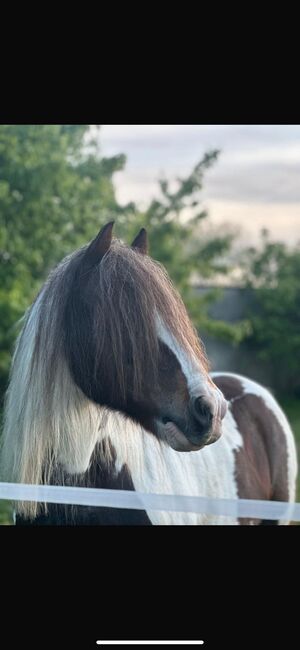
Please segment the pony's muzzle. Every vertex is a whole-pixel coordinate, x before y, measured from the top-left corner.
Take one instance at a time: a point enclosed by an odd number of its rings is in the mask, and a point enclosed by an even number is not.
[[[161,423],[163,426],[163,437],[174,450],[179,451],[195,451],[215,442],[219,439],[222,433],[221,422],[227,411],[227,402],[218,390],[218,400],[211,396],[199,396],[191,398],[189,403],[187,416],[186,420],[182,419],[174,420],[166,416],[161,419]]]

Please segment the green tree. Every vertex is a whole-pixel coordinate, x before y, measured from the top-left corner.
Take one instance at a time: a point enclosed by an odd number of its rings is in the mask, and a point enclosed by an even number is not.
[[[251,325],[251,333],[246,340],[247,345],[252,348],[261,360],[267,362],[273,370],[274,384],[282,394],[300,396],[299,360],[300,356],[300,244],[291,250],[283,243],[274,243],[269,240],[268,231],[263,231],[262,246],[258,249],[248,249],[245,265],[247,283],[253,290],[253,298],[248,317]]]
[[[10,358],[11,344],[16,335],[14,325],[31,301],[51,267],[67,254],[93,237],[102,223],[119,213],[120,209],[116,201],[112,179],[114,172],[121,170],[125,163],[125,156],[115,156],[111,158],[100,158],[97,154],[97,144],[92,142],[87,154],[84,149],[84,141],[89,127],[84,125],[1,125],[0,130],[0,340],[0,388],[5,386]]]

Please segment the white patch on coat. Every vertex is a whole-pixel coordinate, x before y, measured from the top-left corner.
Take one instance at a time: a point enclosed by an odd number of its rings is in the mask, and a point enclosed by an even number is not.
[[[196,452],[178,453],[146,431],[128,420],[122,422],[122,436],[115,425],[116,415],[109,418],[108,426],[106,431],[116,452],[118,467],[122,467],[126,462],[136,490],[142,492],[178,495],[230,498],[238,498],[235,476],[235,456],[234,451],[242,445],[242,439],[231,414],[227,413],[223,422],[223,436],[215,443]],[[238,525],[237,518],[205,514],[155,511],[147,511],[148,516],[153,525]]]

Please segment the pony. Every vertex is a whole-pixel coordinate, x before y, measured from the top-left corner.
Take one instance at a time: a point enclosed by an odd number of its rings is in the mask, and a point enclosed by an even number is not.
[[[129,247],[113,236],[113,221],[104,226],[92,241],[64,259],[51,273],[24,318],[23,327],[16,344],[5,402],[1,466],[4,480],[32,484],[47,484],[132,490],[146,492],[229,498],[244,498],[294,501],[297,469],[295,445],[291,429],[282,409],[268,390],[250,379],[229,373],[211,373],[203,344],[189,318],[183,302],[164,268],[149,256],[146,230],[142,229]],[[15,524],[20,525],[147,525],[266,524],[274,522],[190,513],[149,511],[20,502],[16,505]]]

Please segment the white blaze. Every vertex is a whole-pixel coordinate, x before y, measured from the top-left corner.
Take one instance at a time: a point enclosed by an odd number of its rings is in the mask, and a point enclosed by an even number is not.
[[[192,349],[188,352],[184,350],[172,333],[166,327],[158,315],[156,319],[157,334],[161,341],[165,343],[174,354],[179,362],[186,379],[190,397],[205,397],[210,403],[213,410],[214,416],[217,420],[221,419],[222,406],[224,402],[224,397],[220,390],[212,383],[208,374],[194,354]]]
[[[203,395],[207,388],[207,376],[202,369],[192,350],[191,350],[189,355],[182,347],[171,332],[166,327],[159,316],[156,320],[157,331],[159,339],[166,344],[176,357],[186,378],[187,383],[189,390],[191,396],[199,396],[203,390]]]

